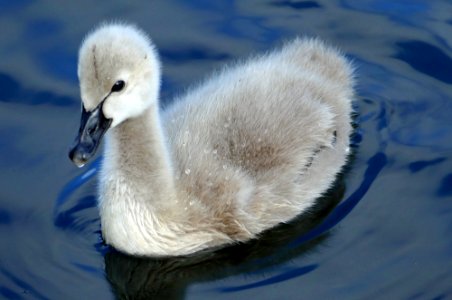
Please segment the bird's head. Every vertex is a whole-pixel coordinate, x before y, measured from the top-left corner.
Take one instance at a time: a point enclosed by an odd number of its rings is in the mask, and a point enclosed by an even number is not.
[[[82,103],[82,115],[79,133],[69,154],[70,159],[79,167],[83,166],[95,153],[105,132],[109,129],[117,126],[126,120],[138,116],[151,106],[157,104],[160,81],[160,66],[157,53],[150,39],[140,30],[132,25],[116,24],[106,24],[97,28],[86,37],[79,50],[78,73]]]

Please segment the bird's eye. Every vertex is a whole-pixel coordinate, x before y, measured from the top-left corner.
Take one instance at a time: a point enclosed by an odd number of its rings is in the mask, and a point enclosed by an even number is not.
[[[123,80],[120,80],[116,81],[112,87],[111,92],[117,92],[121,91],[124,87],[125,86],[125,82]]]

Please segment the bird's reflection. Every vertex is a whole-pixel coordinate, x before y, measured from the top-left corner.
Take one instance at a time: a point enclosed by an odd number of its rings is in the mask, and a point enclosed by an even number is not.
[[[262,234],[260,238],[249,242],[215,250],[206,251],[189,256],[160,258],[133,257],[114,251],[107,253],[105,259],[107,277],[117,298],[122,299],[184,299],[186,288],[193,283],[214,280],[237,274],[255,271],[274,266],[291,259],[305,254],[313,250],[328,237],[329,233],[322,234],[304,243],[290,243],[308,232],[323,220],[342,198],[345,190],[343,179],[338,179],[333,187],[322,197],[318,200],[316,206],[308,212],[287,224],[283,224]]]

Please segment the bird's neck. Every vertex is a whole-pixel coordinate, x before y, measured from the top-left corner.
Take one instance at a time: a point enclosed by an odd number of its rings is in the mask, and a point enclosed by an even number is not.
[[[142,114],[136,118],[128,119],[118,126],[112,129],[107,139],[105,160],[111,159],[103,165],[107,167],[110,164],[115,166],[115,170],[121,173],[118,175],[125,181],[126,185],[131,186],[130,191],[137,194],[131,196],[139,201],[141,200],[148,201],[154,210],[160,208],[166,210],[166,207],[170,207],[176,199],[174,180],[170,157],[164,137],[157,105],[153,105]],[[110,149],[111,153],[107,153]]]

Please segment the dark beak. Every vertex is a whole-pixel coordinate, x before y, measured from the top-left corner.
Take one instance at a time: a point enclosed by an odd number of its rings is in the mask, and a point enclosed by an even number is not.
[[[93,157],[99,147],[102,137],[110,126],[113,119],[106,119],[102,110],[103,101],[93,111],[87,112],[83,106],[81,121],[79,132],[69,153],[69,157],[78,168],[83,167],[89,159]]]

